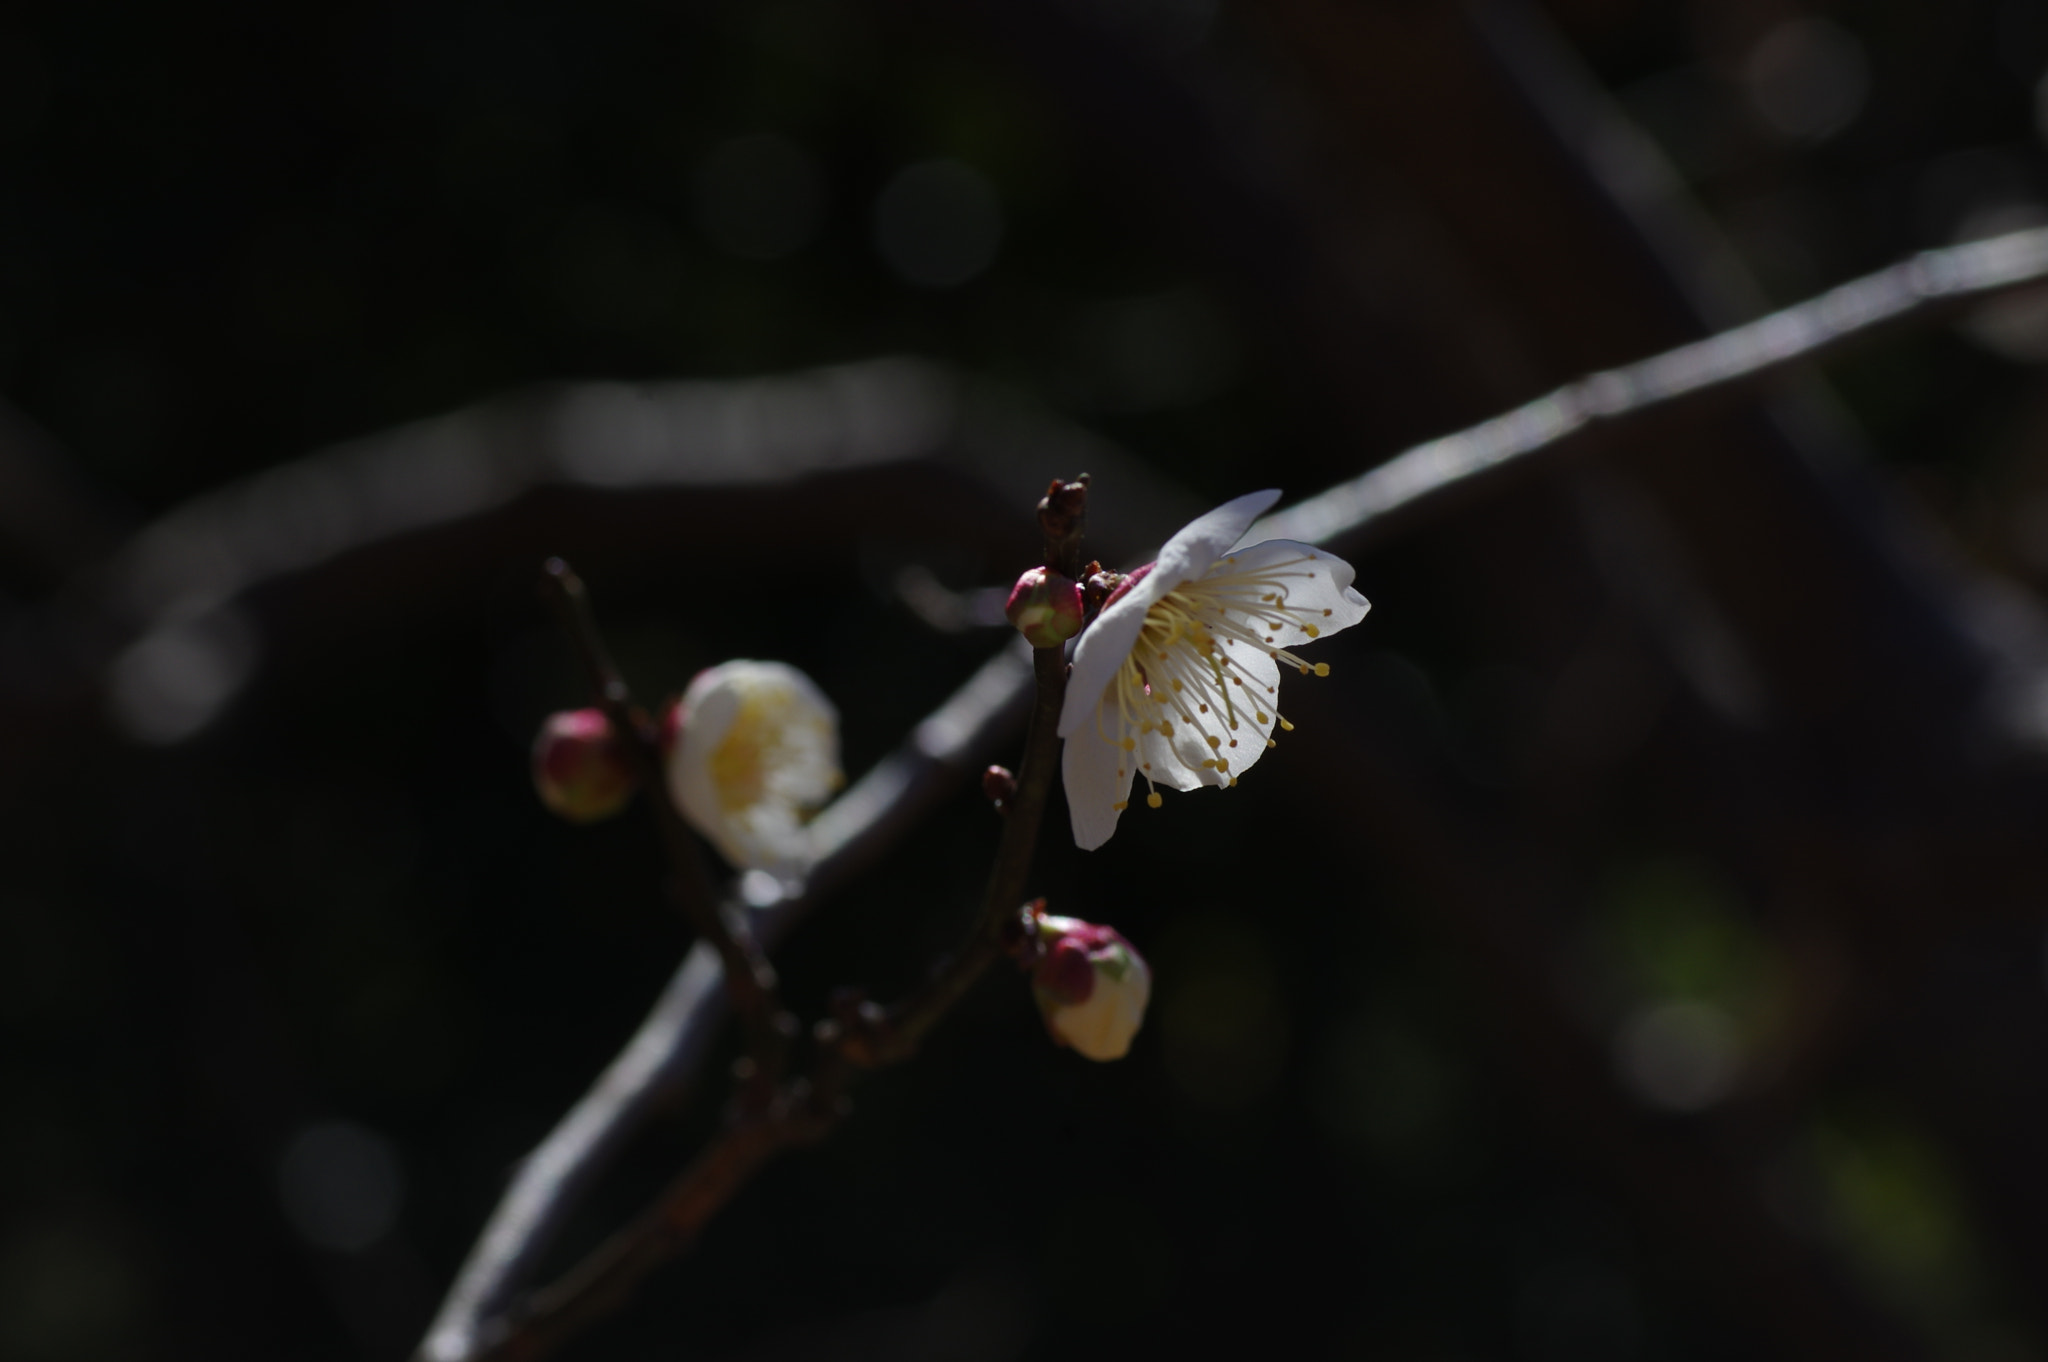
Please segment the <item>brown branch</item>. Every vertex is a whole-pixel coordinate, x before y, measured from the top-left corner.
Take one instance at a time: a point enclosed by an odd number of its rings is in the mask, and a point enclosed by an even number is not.
[[[476,1356],[484,1324],[507,1310],[598,1176],[655,1112],[681,1098],[705,1060],[724,1012],[720,962],[707,942],[692,948],[636,1033],[584,1096],[521,1164],[460,1272],[419,1352],[429,1362],[456,1362]],[[778,899],[751,907],[757,936],[770,951],[815,907],[884,853],[1012,737],[1027,716],[1028,650],[1019,639],[992,658],[908,736],[900,747],[843,793],[811,826],[819,858],[800,884]]]
[[[820,1137],[831,1125],[831,1116],[816,1114],[806,1105],[803,1109],[765,1113],[736,1122],[685,1169],[635,1222],[615,1234],[568,1274],[506,1318],[486,1325],[484,1347],[470,1355],[478,1362],[534,1362],[621,1304],[647,1274],[692,1243],[705,1224],[757,1171],[782,1150]]]
[[[842,1114],[851,1065],[869,1069],[901,1062],[1002,953],[1006,928],[1020,909],[1059,755],[1057,725],[1068,672],[1064,645],[1034,649],[1035,702],[1016,791],[1010,799],[989,882],[968,940],[925,986],[877,1020],[855,1003],[840,1020],[821,1020],[815,1031],[819,1046],[811,1073],[751,1104],[743,1103],[723,1134],[678,1177],[646,1213],[602,1244],[564,1277],[473,1333],[484,1345],[475,1362],[530,1362],[617,1306],[646,1274],[691,1244],[705,1223],[779,1151],[822,1138]],[[1047,563],[1073,570],[1085,525],[1086,474],[1074,484],[1054,481],[1039,509]],[[586,609],[573,622],[609,704],[625,705],[625,688],[609,667]],[[559,560],[550,560],[549,579],[577,589],[562,594],[580,603],[580,584]]]
[[[2034,229],[1926,253],[1719,335],[1579,380],[1489,421],[1409,449],[1359,476],[1266,518],[1255,533],[1351,547],[1403,524],[1405,513],[1496,472],[1653,413],[1739,394],[1784,371],[1903,325],[1939,323],[1971,303],[2048,282],[2048,229]],[[705,1056],[721,1012],[717,958],[702,946],[687,959],[627,1048],[518,1172],[453,1288],[420,1354],[428,1362],[458,1362],[476,1356],[479,1323],[505,1308],[596,1174],[653,1109],[685,1088]],[[982,764],[1022,715],[1031,681],[1014,647],[990,662],[914,733],[902,749],[854,786],[818,820],[830,849],[799,890],[756,912],[760,935],[770,948],[858,868],[879,857],[956,783]]]

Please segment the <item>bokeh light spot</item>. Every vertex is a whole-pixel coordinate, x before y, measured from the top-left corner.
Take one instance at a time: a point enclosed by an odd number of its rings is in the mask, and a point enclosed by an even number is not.
[[[358,1253],[379,1243],[394,1227],[403,1199],[402,1176],[395,1153],[386,1139],[359,1125],[347,1122],[325,1122],[306,1127],[288,1144],[278,1166],[278,1190],[285,1214],[304,1240],[317,1247],[341,1253]]]
[[[939,159],[907,166],[888,183],[875,203],[873,221],[875,245],[886,261],[903,280],[924,288],[947,288],[961,285],[983,273],[994,260],[1003,235],[1004,223],[1000,201],[987,179],[974,169],[955,160]]]

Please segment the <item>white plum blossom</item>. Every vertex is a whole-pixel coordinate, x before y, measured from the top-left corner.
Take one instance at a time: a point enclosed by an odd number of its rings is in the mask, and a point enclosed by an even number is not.
[[[812,859],[808,818],[841,784],[837,711],[814,682],[794,667],[778,662],[735,660],[707,669],[694,677],[671,716],[680,731],[668,745],[667,777],[670,792],[684,817],[736,867],[785,874],[798,872]]]
[[[1133,571],[1079,638],[1058,729],[1064,740],[1063,777],[1076,843],[1085,850],[1099,847],[1113,835],[1136,778],[1147,781],[1149,806],[1160,806],[1159,786],[1186,791],[1202,786],[1230,786],[1273,744],[1273,728],[1292,729],[1276,707],[1281,666],[1327,676],[1328,665],[1304,662],[1291,649],[1361,621],[1370,605],[1352,586],[1351,565],[1311,545],[1281,539],[1233,549],[1253,521],[1280,498],[1276,489],[1241,496],[1195,520],[1169,539],[1155,562]]]

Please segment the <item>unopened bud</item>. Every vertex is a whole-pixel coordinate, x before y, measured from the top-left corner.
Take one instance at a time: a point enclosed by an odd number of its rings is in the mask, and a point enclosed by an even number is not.
[[[1079,588],[1073,580],[1049,568],[1033,567],[1020,576],[1009,598],[1005,614],[1035,649],[1059,646],[1079,633],[1083,622],[1082,603]]]
[[[1125,581],[1124,574],[1102,568],[1100,562],[1092,561],[1082,569],[1081,586],[1085,619],[1091,622],[1102,610],[1109,599]]]
[[[1017,787],[1014,775],[1007,769],[999,765],[991,765],[984,772],[982,782],[983,793],[999,810],[1014,796]]]
[[[1123,1057],[1142,1022],[1150,991],[1150,969],[1134,947],[1113,928],[1073,919],[1040,914],[1036,919],[1040,955],[1032,971],[1033,992],[1052,1038],[1093,1060],[1106,1061]]]
[[[542,802],[556,814],[574,823],[593,823],[615,814],[629,802],[638,785],[626,755],[605,713],[598,708],[553,713],[544,723],[534,743],[532,758],[533,781]]]

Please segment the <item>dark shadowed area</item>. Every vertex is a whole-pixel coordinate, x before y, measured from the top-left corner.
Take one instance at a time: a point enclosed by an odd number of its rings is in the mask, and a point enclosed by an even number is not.
[[[1040,551],[1033,506],[1051,476],[1092,473],[1089,554],[1129,566],[1208,506],[1271,485],[1293,502],[1570,382],[1738,325],[1919,252],[2048,223],[2048,4],[2033,0],[1159,0],[470,3],[151,6],[117,1],[18,8],[0,23],[0,1355],[23,1362],[407,1358],[514,1172],[634,1032],[690,947],[645,810],[577,829],[535,799],[528,748],[545,715],[591,699],[536,584],[549,554],[575,564],[629,683],[651,704],[726,658],[787,660],[838,704],[849,778],[880,762],[1012,639],[1001,599]],[[908,1063],[864,1083],[831,1139],[775,1161],[629,1302],[560,1357],[1011,1362],[1147,1357],[2048,1362],[2048,304],[2038,288],[1901,325],[1713,401],[1672,402],[1337,539],[1374,611],[1314,653],[1334,674],[1286,683],[1291,733],[1236,787],[1135,804],[1104,849],[1077,851],[1056,793],[1031,892],[1128,935],[1154,967],[1152,1009],[1127,1060],[1095,1065],[1049,1042],[1023,978],[999,965]],[[808,1023],[841,985],[901,995],[971,922],[1001,826],[966,769],[777,949],[786,999]],[[704,1074],[625,1144],[542,1263],[552,1276],[635,1212],[719,1125],[735,1040],[722,1032]],[[1022,731],[1005,720],[979,763],[1016,760]]]

